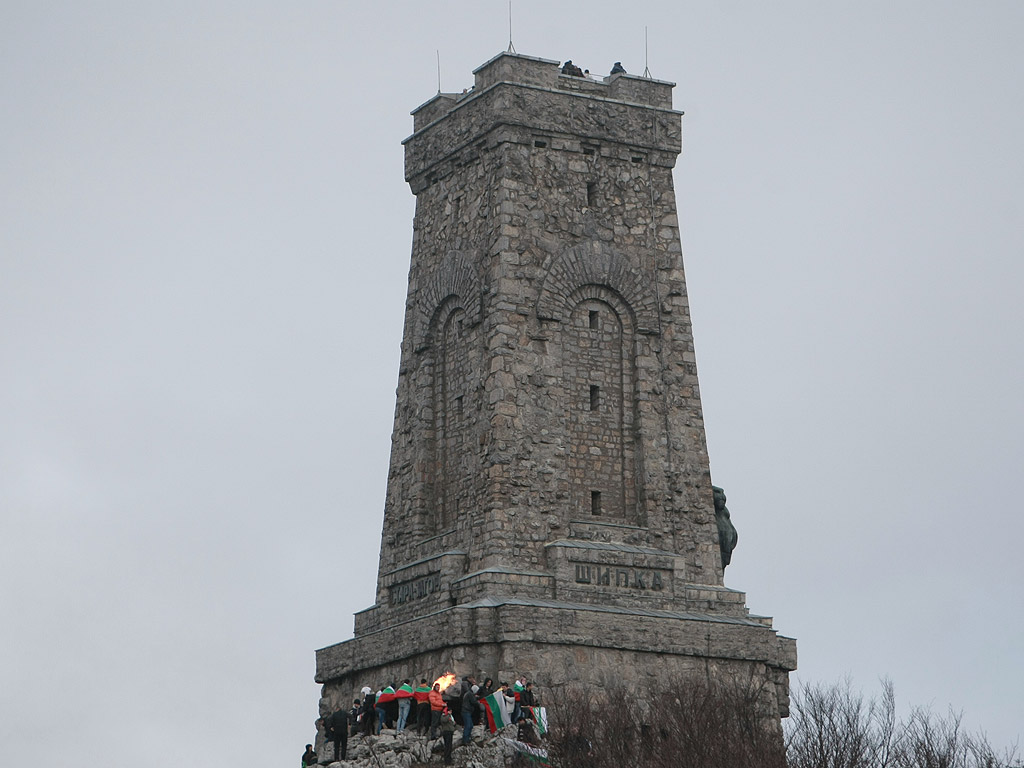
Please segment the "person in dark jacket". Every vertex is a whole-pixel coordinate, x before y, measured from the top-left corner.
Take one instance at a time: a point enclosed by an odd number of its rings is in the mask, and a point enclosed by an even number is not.
[[[360,709],[361,721],[360,719],[361,731],[366,737],[374,732],[373,727],[375,716],[375,706],[376,698],[371,688],[367,686],[361,690],[363,697],[362,703]]]
[[[479,707],[479,700],[477,695],[480,687],[474,684],[470,688],[463,696],[462,703],[462,718],[464,727],[462,741],[462,746],[468,746],[471,742],[471,735],[474,723],[474,717]]]
[[[487,677],[485,680],[477,696],[482,699],[485,698],[494,692],[495,686],[492,678]]]
[[[486,678],[477,695],[479,701],[481,701],[494,692],[495,688],[492,678]],[[484,722],[484,709],[482,705],[478,707],[474,720],[474,725],[479,725]]]
[[[447,705],[452,712],[453,716],[457,722],[461,722],[461,707],[463,698],[466,692],[475,682],[471,676],[465,676],[462,681],[456,681],[443,691],[443,696]]]
[[[533,691],[533,682],[526,682],[524,689],[520,694],[520,707],[532,707],[537,705],[537,699]]]
[[[349,723],[350,727],[349,732],[349,736],[355,736],[359,731],[359,719],[361,699],[357,698],[354,701],[353,706],[349,711]]]
[[[443,740],[444,746],[444,762],[447,766],[452,764],[452,748],[453,736],[456,726],[454,719],[449,709],[445,707],[440,716],[439,721],[439,726]]]
[[[302,768],[309,768],[317,764],[318,758],[311,744],[307,744],[301,759]]]
[[[325,739],[334,742],[334,751],[335,761],[346,759],[348,734],[348,712],[339,706],[334,712],[324,720]]]

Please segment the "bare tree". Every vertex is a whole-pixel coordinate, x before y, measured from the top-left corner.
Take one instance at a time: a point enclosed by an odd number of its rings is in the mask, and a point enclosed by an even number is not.
[[[734,680],[724,681],[679,679],[641,699],[625,687],[612,684],[599,692],[567,689],[548,697],[550,723],[549,748],[558,768],[623,768],[628,765],[652,768],[1023,768],[1015,747],[997,754],[983,734],[973,735],[964,731],[959,713],[940,717],[925,709],[915,709],[903,720],[898,718],[893,683],[883,680],[880,698],[867,698],[854,690],[848,680],[836,685],[809,685],[795,692],[784,731],[766,702],[772,698],[752,681]]]
[[[667,683],[665,688],[640,700],[626,689],[612,686],[597,694],[566,690],[552,700],[549,710],[553,718],[550,745],[558,765],[564,768],[619,768],[637,765],[654,768],[785,768],[785,755],[781,732],[776,719],[765,711],[762,691],[749,685],[727,684],[686,679]]]
[[[897,719],[894,689],[890,681],[882,681],[882,698],[865,700],[862,694],[854,692],[848,680],[835,686],[811,685],[798,690],[793,697],[790,720],[786,725],[787,758],[790,768],[1020,768],[1016,746],[998,755],[982,734],[973,735],[963,732],[960,714],[952,712],[945,717],[937,716],[925,709],[914,709],[904,722]]]

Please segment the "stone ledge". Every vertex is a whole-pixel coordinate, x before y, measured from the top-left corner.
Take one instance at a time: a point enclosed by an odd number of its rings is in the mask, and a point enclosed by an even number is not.
[[[652,555],[673,558],[681,557],[681,555],[665,550],[614,542],[606,542],[576,539],[560,539],[545,544],[545,549],[555,547],[608,551],[636,554]]]
[[[522,644],[520,648],[548,646],[585,647],[693,657],[754,661],[777,669],[795,669],[795,641],[781,637],[759,618],[600,606],[544,600],[492,597],[449,608],[318,650],[316,680],[321,683],[367,670],[397,667],[411,659],[429,653],[449,658],[452,669],[458,659],[475,654],[474,647],[503,647],[508,643]]]
[[[555,593],[555,578],[553,574],[539,571],[528,571],[499,567],[493,567],[474,572],[452,582],[450,593],[456,605],[469,603],[483,595],[498,593],[514,594],[530,598],[551,598]]]

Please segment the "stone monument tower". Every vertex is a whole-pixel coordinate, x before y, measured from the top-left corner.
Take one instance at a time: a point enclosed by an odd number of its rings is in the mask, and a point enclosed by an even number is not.
[[[749,615],[743,593],[725,588],[671,172],[681,148],[681,113],[672,109],[672,83],[622,73],[599,80],[561,74],[556,61],[504,53],[477,68],[473,88],[461,94],[439,93],[414,111],[414,133],[404,141],[406,177],[417,199],[396,409],[375,603],[355,616],[354,638],[318,651],[316,679],[323,684],[321,711],[349,702],[361,686],[453,673],[508,679],[523,673],[545,690],[571,682],[600,685],[610,676],[640,689],[675,674],[744,676],[763,683],[767,704],[781,717],[788,713],[788,672],[796,667],[795,641],[775,634],[769,618]]]

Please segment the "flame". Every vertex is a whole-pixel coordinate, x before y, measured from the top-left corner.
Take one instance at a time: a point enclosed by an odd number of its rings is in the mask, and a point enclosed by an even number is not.
[[[449,672],[435,680],[433,684],[439,685],[442,692],[446,690],[451,685],[456,682],[457,679],[455,675]]]

